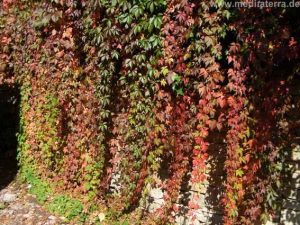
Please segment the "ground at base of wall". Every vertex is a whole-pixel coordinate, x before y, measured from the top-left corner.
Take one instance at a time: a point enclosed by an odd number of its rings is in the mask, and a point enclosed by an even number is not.
[[[13,181],[6,187],[0,190],[0,224],[3,225],[57,225],[63,225],[62,218],[57,217],[52,215],[39,205],[36,199],[33,195],[28,194],[28,185],[21,183],[17,181]]]

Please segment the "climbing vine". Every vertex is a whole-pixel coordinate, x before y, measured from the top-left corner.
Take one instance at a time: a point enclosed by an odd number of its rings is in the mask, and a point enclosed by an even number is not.
[[[200,189],[208,182],[211,154],[214,148],[214,135],[222,136],[225,160],[223,168],[225,173],[222,196],[223,224],[253,224],[273,216],[281,205],[276,201],[283,183],[283,167],[292,137],[290,130],[292,121],[286,116],[293,109],[290,88],[295,80],[299,79],[299,22],[296,9],[268,8],[227,8],[223,1],[135,0],[70,0],[32,1],[2,0],[0,12],[0,84],[19,88],[21,93],[19,144],[19,161],[22,175],[32,178],[33,173],[46,183],[52,184],[58,193],[67,193],[87,204],[98,202],[99,206],[108,209],[112,220],[139,220],[149,223],[163,224],[175,223],[178,212],[185,211],[191,224],[204,206],[201,202]],[[151,213],[145,209],[149,203],[149,194],[153,188],[163,191],[163,203]],[[84,210],[83,206],[67,197],[61,196],[54,201],[53,209],[65,199]],[[179,200],[184,191],[190,191],[189,200],[182,205]]]

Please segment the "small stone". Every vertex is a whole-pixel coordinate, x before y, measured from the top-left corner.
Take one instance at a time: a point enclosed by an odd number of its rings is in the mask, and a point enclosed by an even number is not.
[[[105,214],[103,213],[99,213],[101,214],[98,214],[99,221],[101,222],[105,220]]]
[[[64,221],[66,220],[66,218],[62,216],[59,218]]]
[[[51,220],[56,220],[56,217],[54,216],[49,216],[48,219]]]
[[[23,215],[24,218],[29,218],[31,216],[28,214]]]
[[[56,220],[49,220],[51,221],[47,222],[48,225],[56,225]]]
[[[162,199],[163,197],[163,191],[162,190],[158,188],[155,188],[150,191],[150,196],[155,199]]]
[[[2,196],[2,200],[3,202],[7,202],[7,203],[15,201],[17,197],[16,194],[7,193]]]

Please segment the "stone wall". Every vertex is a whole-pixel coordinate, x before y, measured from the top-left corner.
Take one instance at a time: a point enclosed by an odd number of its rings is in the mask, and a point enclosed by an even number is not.
[[[291,156],[288,163],[289,168],[291,173],[289,179],[286,183],[286,187],[283,191],[282,202],[282,207],[275,217],[273,221],[268,221],[266,225],[300,225],[300,145],[296,145],[292,151]]]
[[[291,159],[290,164],[292,171],[292,180],[290,190],[288,196],[285,196],[284,202],[283,205],[283,209],[281,210],[280,223],[280,224],[289,225],[300,224],[300,145],[297,145],[293,150]]]
[[[191,222],[187,213],[188,211],[187,202],[193,194],[195,192],[199,192],[201,196],[200,200],[203,207],[197,211],[197,220],[193,222],[196,225],[222,225],[222,209],[220,206],[220,199],[223,193],[222,181],[225,175],[222,167],[224,158],[224,154],[218,154],[222,152],[215,151],[216,154],[210,158],[210,168],[208,181],[203,184],[201,188],[197,190],[181,190],[181,197],[178,201],[178,205],[181,210],[176,217],[176,223],[180,225],[189,225]],[[268,221],[265,225],[300,225],[300,145],[297,145],[293,150],[288,165],[290,167],[291,175],[290,179],[287,183],[289,184],[284,192],[287,195],[282,197],[282,208],[279,213],[275,216],[273,221]],[[163,193],[161,189],[156,188],[151,190],[148,202],[147,210],[152,212],[164,204]]]
[[[220,203],[222,195],[224,194],[223,182],[225,178],[224,164],[226,153],[224,139],[224,134],[220,133],[215,133],[211,135],[211,144],[209,148],[209,153],[210,157],[208,161],[207,170],[207,175],[208,179],[200,187],[193,187],[188,180],[182,185],[180,195],[178,199],[178,205],[179,211],[176,215],[176,224],[185,225],[192,224],[191,218],[188,214],[188,202],[195,193],[200,195],[200,202],[201,208],[195,212],[196,220],[192,222],[195,225],[219,225],[223,224],[222,220],[223,210]],[[150,193],[146,210],[153,212],[164,204],[163,191],[158,188],[150,190]],[[167,172],[161,171],[162,174]]]
[[[288,167],[289,174],[287,174],[285,182],[285,186],[282,191],[282,209],[278,213],[274,221],[268,223],[268,225],[300,225],[300,109],[300,82],[299,77],[297,81],[296,79],[294,85],[290,90],[292,95],[291,109],[287,116],[290,126],[290,131],[293,137],[293,140],[291,144],[292,148],[291,152],[288,153],[286,165],[284,165]]]

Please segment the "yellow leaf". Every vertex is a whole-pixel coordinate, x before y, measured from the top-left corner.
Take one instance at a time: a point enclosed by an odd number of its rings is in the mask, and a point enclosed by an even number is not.
[[[165,86],[167,82],[166,81],[165,79],[162,79],[160,82],[162,86]]]

